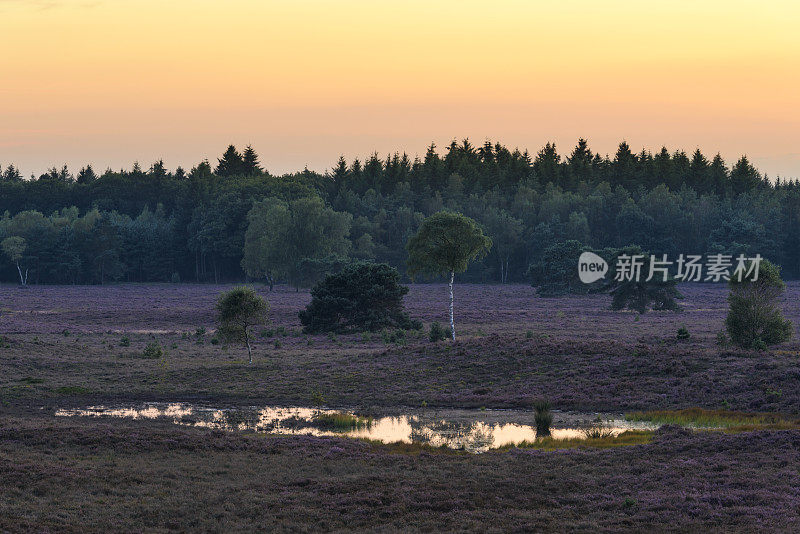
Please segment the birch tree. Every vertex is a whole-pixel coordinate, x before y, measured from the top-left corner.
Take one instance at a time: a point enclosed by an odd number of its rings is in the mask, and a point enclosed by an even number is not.
[[[246,346],[248,351],[249,363],[252,363],[251,333],[250,329],[256,326],[265,325],[268,321],[269,304],[251,288],[245,287],[238,287],[226,293],[222,294],[217,304],[217,311],[218,333],[227,341],[234,341],[243,342]]]
[[[447,211],[440,211],[424,220],[417,234],[409,239],[407,249],[409,256],[408,271],[411,276],[421,273],[449,276],[449,313],[452,338],[455,342],[454,302],[453,286],[455,273],[464,273],[471,261],[484,257],[492,247],[492,240],[484,234],[476,221],[459,213]]]
[[[23,276],[23,270],[20,264],[26,249],[26,242],[24,238],[17,236],[13,236],[5,239],[0,244],[4,253],[8,256],[11,261],[15,263],[18,271],[21,287],[27,287],[28,269],[26,268]]]

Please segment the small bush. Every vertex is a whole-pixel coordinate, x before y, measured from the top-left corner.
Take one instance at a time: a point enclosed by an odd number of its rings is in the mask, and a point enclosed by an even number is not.
[[[727,331],[733,343],[745,349],[752,348],[763,351],[767,345],[775,344],[788,340],[792,334],[792,323],[783,317],[778,301],[786,286],[780,276],[780,268],[766,260],[762,260],[759,266],[757,279],[755,273],[742,275],[738,270],[729,281],[731,291],[728,297],[729,311],[726,320]]]
[[[157,359],[163,357],[163,350],[160,344],[156,342],[152,342],[147,344],[141,356],[146,359]]]
[[[279,339],[275,339],[274,343],[274,347],[275,349],[279,349],[282,348],[282,344],[280,340]]]
[[[130,345],[130,340],[129,336],[125,335],[123,335],[120,340],[120,346],[125,347],[129,347]]]
[[[317,390],[313,390],[311,393],[311,400],[314,406],[318,408],[323,407],[326,403],[326,399],[321,391]]]
[[[212,345],[217,345],[219,344],[219,340],[215,335],[210,341]]]
[[[678,330],[677,335],[677,339],[682,340],[687,340],[691,337],[689,332],[684,325],[679,329]]]
[[[448,339],[449,335],[447,330],[438,322],[432,322],[430,326],[429,335],[429,340],[434,343]]]
[[[206,333],[206,329],[203,327],[197,327],[195,331],[195,336],[198,337],[203,337]]]
[[[401,329],[397,329],[392,331],[386,330],[382,331],[382,339],[385,344],[404,344],[406,340],[405,331]]]
[[[526,339],[532,339],[533,337],[533,332],[531,330],[527,330],[526,333]]]

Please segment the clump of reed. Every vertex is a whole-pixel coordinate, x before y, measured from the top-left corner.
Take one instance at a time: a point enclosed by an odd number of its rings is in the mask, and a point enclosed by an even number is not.
[[[582,430],[582,432],[586,440],[595,439],[601,440],[612,437],[614,436],[614,432],[604,424],[602,420],[598,417],[590,426]]]
[[[545,400],[541,400],[534,402],[533,406],[535,413],[534,417],[535,421],[537,437],[541,437],[550,436],[550,428],[553,419],[550,402]]]
[[[326,413],[315,413],[312,419],[313,426],[321,429],[330,430],[335,430],[344,431],[361,428],[367,428],[371,426],[373,422],[373,417],[363,417],[342,412]]]

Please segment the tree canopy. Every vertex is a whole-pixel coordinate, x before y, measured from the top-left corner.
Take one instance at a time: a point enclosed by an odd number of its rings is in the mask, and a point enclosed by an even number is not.
[[[650,154],[623,143],[610,157],[596,153],[584,139],[562,154],[553,143],[531,153],[487,141],[477,146],[466,140],[438,148],[431,144],[419,158],[399,153],[347,161],[340,157],[326,173],[303,170],[278,176],[267,173],[254,148],[229,147],[212,164],[202,160],[190,169],[171,169],[163,160],[122,170],[100,170],[85,164],[75,176],[65,167],[56,167],[28,180],[17,166],[7,164],[0,167],[0,240],[16,236],[26,240],[25,260],[31,283],[104,283],[116,281],[242,281],[248,275],[260,278],[276,261],[264,262],[245,252],[248,226],[260,224],[247,216],[256,205],[277,200],[289,206],[298,199],[317,198],[325,208],[350,217],[349,231],[330,252],[303,253],[301,271],[275,267],[274,280],[306,285],[344,259],[387,263],[406,276],[406,242],[418,231],[424,219],[442,210],[461,213],[477,222],[494,244],[486,256],[471,263],[460,279],[467,281],[524,281],[530,266],[541,261],[547,249],[573,239],[595,250],[636,245],[655,254],[759,253],[781,266],[785,277],[800,278],[800,184],[786,179],[768,180],[744,157],[729,165],[719,156],[662,149]],[[0,281],[12,281],[19,277],[14,262],[0,262]],[[278,250],[293,247],[291,232],[285,232]]]

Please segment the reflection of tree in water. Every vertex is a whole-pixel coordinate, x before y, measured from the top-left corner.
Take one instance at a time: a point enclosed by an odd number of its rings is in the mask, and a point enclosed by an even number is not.
[[[480,421],[466,422],[435,420],[411,419],[409,422],[411,426],[411,442],[425,444],[437,447],[444,445],[454,449],[475,450],[482,450],[490,448],[494,443],[493,428]]]

